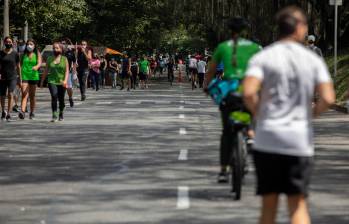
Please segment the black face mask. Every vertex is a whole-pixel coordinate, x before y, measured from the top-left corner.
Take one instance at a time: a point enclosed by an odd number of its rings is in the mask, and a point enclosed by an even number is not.
[[[12,48],[14,46],[11,44],[5,44],[5,48],[8,49]]]
[[[56,56],[60,55],[62,53],[59,51],[53,51],[53,54]]]

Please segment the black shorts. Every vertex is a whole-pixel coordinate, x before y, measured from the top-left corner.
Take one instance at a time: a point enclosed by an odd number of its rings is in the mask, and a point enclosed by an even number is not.
[[[13,79],[15,80],[0,80],[0,96],[5,96],[7,95],[7,91],[11,93],[13,93],[16,88],[17,83],[17,79]]]
[[[30,85],[38,85],[39,81],[37,80],[22,80],[22,83],[28,83]]]
[[[121,79],[129,79],[130,78],[130,74],[127,72],[123,71],[121,74]]]
[[[193,74],[197,74],[198,72],[199,71],[195,68],[189,68],[189,72]]]
[[[145,73],[141,72],[139,74],[139,79],[142,81],[147,80],[147,75]]]
[[[301,157],[284,155],[267,153],[262,152],[258,151],[254,151],[253,153],[256,170],[257,182],[257,195],[263,195],[273,193],[283,193],[289,195],[302,194],[306,197],[308,194],[308,189],[311,175],[313,167],[313,157]]]

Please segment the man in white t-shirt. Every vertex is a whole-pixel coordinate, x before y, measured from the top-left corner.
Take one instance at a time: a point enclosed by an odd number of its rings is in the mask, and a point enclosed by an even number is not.
[[[189,70],[190,78],[192,82],[192,87],[193,89],[196,88],[196,77],[198,73],[197,60],[194,55],[192,55],[189,60]]]
[[[203,88],[203,84],[205,76],[206,70],[206,63],[202,58],[201,56],[199,59],[199,62],[197,63],[198,69],[198,74],[199,84],[199,88]]]
[[[327,67],[322,59],[303,45],[308,29],[306,16],[302,9],[292,6],[281,10],[277,17],[277,21],[280,34],[280,40],[266,48],[251,59],[243,86],[245,103],[256,119],[256,134],[254,150],[254,157],[257,179],[257,194],[262,196],[262,213],[259,224],[274,224],[275,220],[279,195],[283,193],[288,196],[289,212],[292,224],[310,224],[310,220],[305,199],[308,193],[308,188],[311,172],[314,152],[312,118],[327,110],[330,105],[334,103],[335,97],[332,82]],[[313,109],[312,100],[315,89],[321,97]]]

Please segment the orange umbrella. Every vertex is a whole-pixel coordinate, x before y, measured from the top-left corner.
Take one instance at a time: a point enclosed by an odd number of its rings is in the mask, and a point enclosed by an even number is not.
[[[124,55],[118,51],[114,50],[110,48],[106,48],[105,53],[105,54],[118,55]]]

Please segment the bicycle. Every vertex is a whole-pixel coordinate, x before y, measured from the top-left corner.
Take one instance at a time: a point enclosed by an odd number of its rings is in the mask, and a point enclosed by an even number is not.
[[[223,105],[228,106],[230,111],[229,118],[230,122],[232,126],[232,137],[234,138],[232,147],[231,166],[232,171],[231,174],[231,182],[232,192],[235,193],[234,198],[236,200],[241,200],[241,192],[246,169],[247,165],[248,148],[247,139],[248,139],[247,132],[249,128],[251,121],[251,116],[244,105],[242,97],[238,90],[240,81],[238,80],[229,80],[231,81],[215,79],[210,84],[207,90],[217,105]]]
[[[251,121],[251,117],[249,113],[246,109],[243,103],[242,97],[236,94],[231,94],[230,99],[235,103],[232,105],[233,111],[229,114],[229,119],[232,126],[233,133],[232,134],[233,140],[231,162],[231,183],[232,193],[235,193],[234,198],[236,200],[241,200],[241,194],[244,177],[246,173],[248,151],[249,151],[247,142],[248,138],[247,132],[249,128]]]

